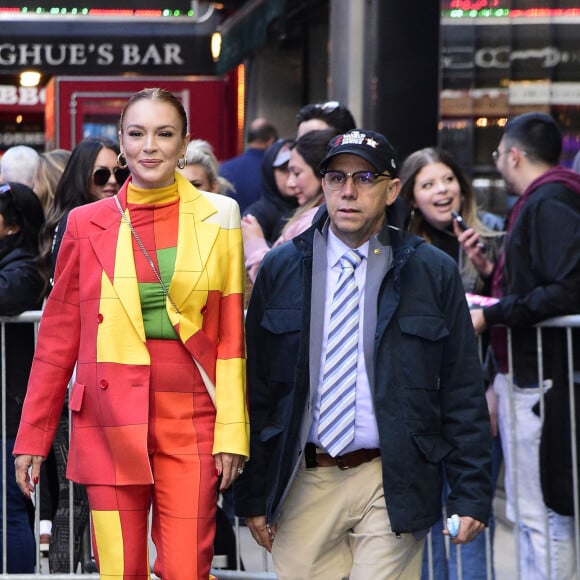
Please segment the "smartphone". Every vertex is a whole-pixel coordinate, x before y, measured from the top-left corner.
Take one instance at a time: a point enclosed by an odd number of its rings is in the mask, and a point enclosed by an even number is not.
[[[452,210],[451,213],[452,216],[459,226],[463,231],[466,231],[469,227],[464,221],[460,214],[454,210]],[[478,245],[481,251],[483,252],[487,251],[485,246],[482,242],[478,242]]]

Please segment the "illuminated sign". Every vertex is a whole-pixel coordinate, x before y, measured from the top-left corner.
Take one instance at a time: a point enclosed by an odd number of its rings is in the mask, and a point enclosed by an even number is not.
[[[211,22],[201,24],[182,20],[178,25],[158,20],[147,22],[141,19],[126,22],[114,21],[104,22],[81,17],[74,19],[74,25],[66,18],[56,18],[45,21],[20,18],[17,26],[7,26],[0,38],[0,67],[4,73],[17,73],[28,68],[38,69],[43,75],[72,74],[105,74],[142,73],[160,75],[214,74],[215,68],[210,49],[210,37],[215,28]]]
[[[24,87],[9,85],[0,85],[0,106],[13,105],[17,105],[23,107],[35,107],[38,105],[44,105],[46,101],[45,89],[37,87]]]
[[[67,0],[63,1],[47,0],[21,0],[20,2],[0,0],[0,8],[21,10],[24,9],[29,12],[49,12],[55,8],[60,9],[60,7],[70,10],[74,9],[81,10],[90,10],[94,9],[109,10],[159,10],[157,11],[169,10],[173,11],[177,10],[186,12],[192,8],[192,2],[189,0],[140,0],[136,1],[126,0]],[[206,4],[209,2],[200,2],[200,4]]]

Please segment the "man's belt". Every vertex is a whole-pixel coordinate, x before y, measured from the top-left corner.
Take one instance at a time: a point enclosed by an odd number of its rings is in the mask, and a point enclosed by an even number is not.
[[[348,453],[334,457],[326,453],[318,452],[314,444],[308,443],[305,449],[305,459],[307,468],[324,467],[337,467],[342,470],[354,468],[375,458],[380,456],[380,449],[361,449]]]

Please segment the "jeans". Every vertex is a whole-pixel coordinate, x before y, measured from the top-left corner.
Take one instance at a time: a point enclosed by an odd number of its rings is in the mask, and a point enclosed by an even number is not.
[[[35,542],[30,517],[32,506],[31,502],[25,498],[16,483],[14,461],[12,455],[15,439],[11,438],[6,440],[6,483],[7,511],[7,573],[35,573]],[[0,500],[0,550],[3,542],[3,506]],[[2,460],[3,448],[0,444],[0,460]]]
[[[493,543],[495,524],[494,516],[491,512],[488,528],[477,536],[471,543],[462,545],[460,549],[445,538],[442,533],[444,528],[442,516],[432,527],[430,534],[427,536],[423,558],[421,580],[427,580],[431,577],[435,580],[454,580],[458,578],[459,557],[461,564],[462,578],[466,580],[484,580],[488,579],[487,570],[487,547],[489,543],[491,569],[490,574],[491,580],[495,578],[493,566]],[[502,454],[499,436],[492,439],[492,493],[495,493],[496,484],[502,461]],[[449,489],[445,479],[443,503],[445,505]],[[429,561],[429,545],[431,548],[432,562]],[[445,547],[448,541],[448,553]],[[432,577],[429,571],[432,566]]]
[[[532,409],[540,397],[540,388],[521,388],[514,386],[512,392],[507,375],[499,374],[494,381],[494,388],[498,396],[498,406],[499,425],[504,454],[506,478],[506,516],[517,525],[520,578],[566,580],[575,578],[574,531],[574,517],[560,515],[545,506],[541,489],[539,467],[539,447],[541,432],[541,420]],[[513,425],[510,406],[510,394],[513,398]],[[516,434],[515,449],[512,440],[512,431]],[[546,390],[551,386],[551,381],[545,381]]]

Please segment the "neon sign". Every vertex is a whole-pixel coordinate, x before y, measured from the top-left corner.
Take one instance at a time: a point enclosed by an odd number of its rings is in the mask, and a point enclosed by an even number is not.
[[[31,0],[22,2],[17,5],[14,1],[0,1],[0,14],[5,13],[28,15],[50,15],[103,16],[126,17],[138,16],[147,17],[176,16],[195,16],[195,12],[192,8],[192,3],[185,0],[140,0],[136,9],[137,2],[108,0],[74,0],[70,2],[37,1]],[[206,1],[198,4],[205,4],[210,5]],[[205,11],[202,7],[200,11]]]

